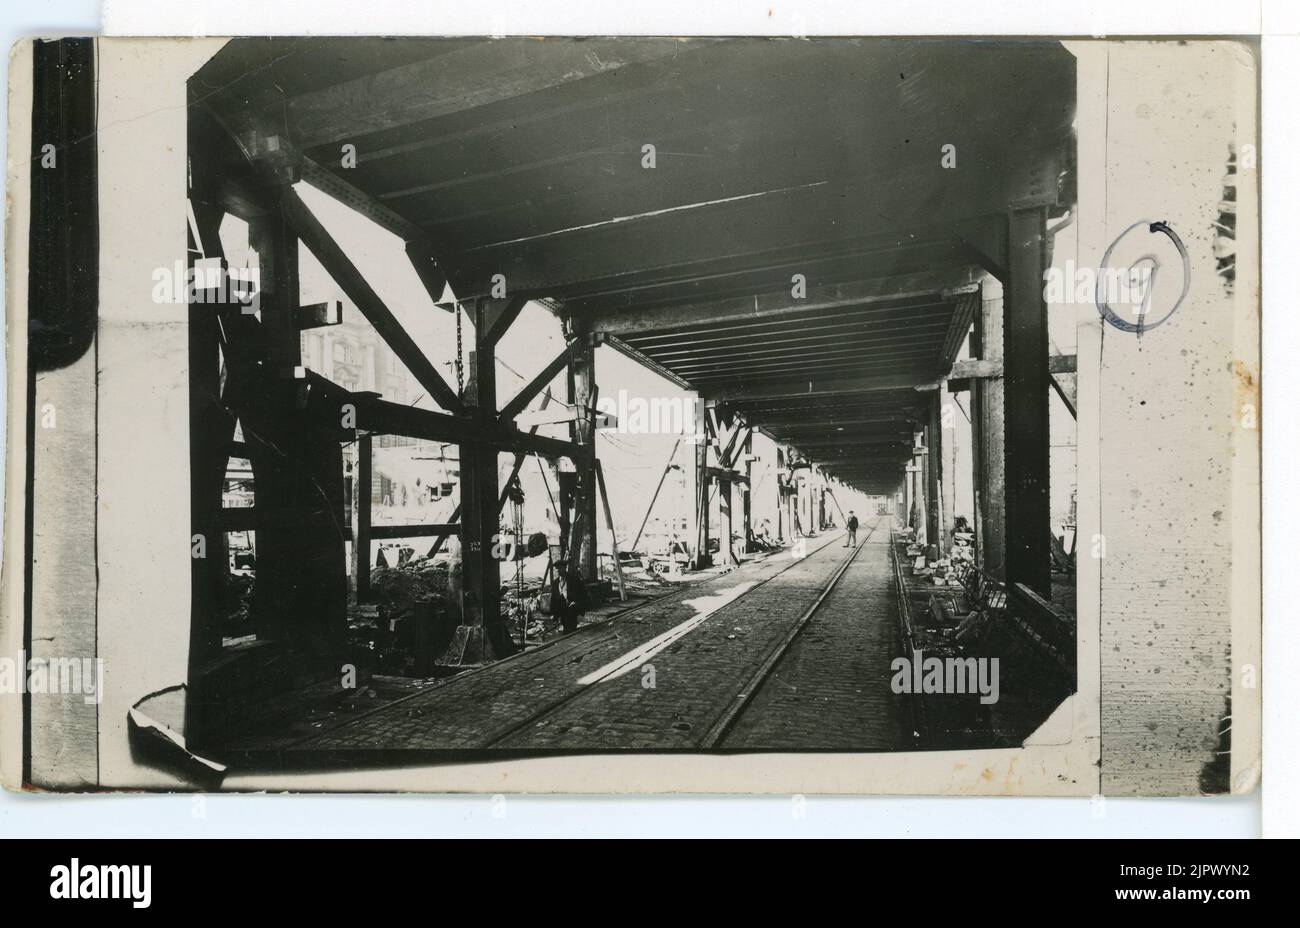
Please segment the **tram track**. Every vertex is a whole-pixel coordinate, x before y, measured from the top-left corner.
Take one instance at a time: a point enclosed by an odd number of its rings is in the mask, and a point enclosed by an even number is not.
[[[763,658],[756,672],[750,675],[736,700],[728,702],[721,713],[711,721],[696,748],[717,748],[751,703],[754,695],[820,608],[881,522],[879,517],[861,540],[836,568],[810,605]],[[600,676],[588,675],[583,686],[549,701],[535,711],[489,739],[482,747],[497,748],[514,738],[546,724],[586,701],[599,699],[603,682],[627,672],[627,665],[637,666],[630,652],[626,660],[611,662],[609,672]],[[732,599],[721,604],[716,611],[742,609],[746,600],[788,571],[837,543],[842,536],[837,534],[804,556],[754,584]],[[709,614],[686,623],[641,646],[654,645],[649,652],[652,656],[686,635],[714,613]]]

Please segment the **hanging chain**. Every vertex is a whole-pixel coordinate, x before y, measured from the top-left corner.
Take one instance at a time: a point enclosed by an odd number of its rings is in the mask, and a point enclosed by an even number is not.
[[[456,360],[455,365],[458,390],[458,396],[464,397],[464,378],[462,320],[462,315],[460,303],[456,301]]]

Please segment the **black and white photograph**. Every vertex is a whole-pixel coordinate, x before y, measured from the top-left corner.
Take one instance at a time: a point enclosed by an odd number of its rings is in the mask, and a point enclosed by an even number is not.
[[[1080,797],[1238,795],[1255,789],[1260,765],[1258,44],[1241,37],[432,35],[192,38],[36,38],[19,43],[10,59],[9,420],[0,745],[6,786],[49,790],[861,793]]]
[[[397,751],[819,750],[870,751],[1019,746],[1075,688],[1074,314],[1052,331],[1039,284],[1074,201],[1074,59],[1058,44],[725,40],[247,40],[231,41],[189,80],[190,274],[197,300],[190,303],[191,519],[196,546],[186,716],[194,746],[285,761]]]

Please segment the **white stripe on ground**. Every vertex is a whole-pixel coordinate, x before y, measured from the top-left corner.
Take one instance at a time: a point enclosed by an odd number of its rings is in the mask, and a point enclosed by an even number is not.
[[[637,647],[578,680],[578,685],[584,686],[620,677],[640,666],[667,647],[705,622],[717,611],[737,599],[756,584],[747,582],[720,591],[716,594],[689,600],[683,600],[683,604],[696,609],[698,613],[693,617]]]

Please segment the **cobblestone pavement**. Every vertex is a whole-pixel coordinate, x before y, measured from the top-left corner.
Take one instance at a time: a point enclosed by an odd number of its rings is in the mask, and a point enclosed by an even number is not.
[[[698,749],[710,729],[736,700],[748,695],[747,688],[766,659],[780,645],[790,629],[817,598],[832,573],[848,555],[839,537],[736,601],[720,606],[709,618],[632,671],[589,685],[583,693],[504,740],[502,746],[522,750],[553,749]],[[707,607],[714,604],[694,595],[683,602]]]
[[[694,737],[726,707],[774,644],[816,596],[845,553],[841,534],[808,539],[806,557],[793,560],[789,553],[777,553],[655,600],[600,626],[589,626],[546,646],[450,680],[292,745],[294,752],[388,749],[461,750],[489,747],[595,750],[613,748],[692,747]],[[638,664],[636,657],[611,668],[619,659],[664,637],[662,649]],[[600,682],[582,682],[604,667]],[[743,600],[726,606],[728,599],[745,594]]]
[[[910,746],[906,697],[892,693],[890,662],[900,652],[897,605],[889,556],[888,521],[883,519],[834,589],[769,674],[720,746],[727,749],[754,749],[879,751]]]

